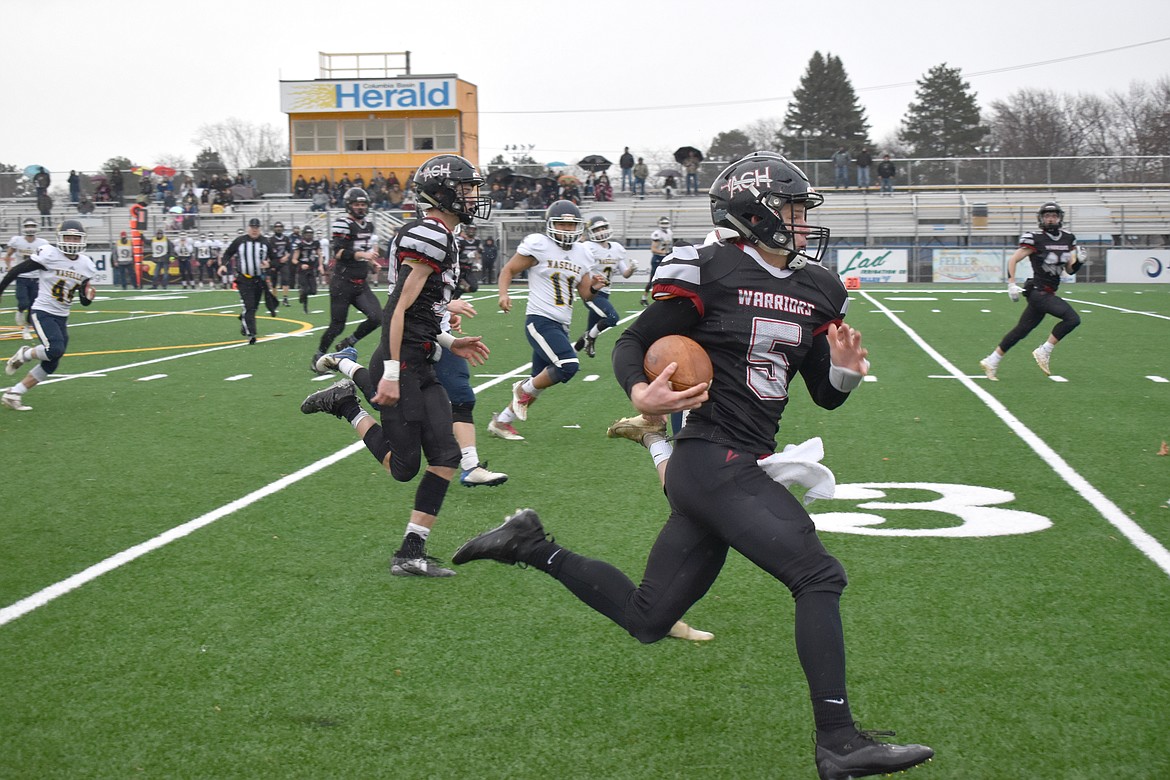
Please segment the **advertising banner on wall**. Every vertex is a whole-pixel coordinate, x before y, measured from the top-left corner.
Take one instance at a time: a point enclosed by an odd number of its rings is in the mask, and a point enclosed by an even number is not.
[[[903,249],[868,249],[839,249],[835,251],[836,265],[839,274],[843,280],[850,277],[857,277],[862,284],[883,283],[905,283],[908,279],[908,251]]]
[[[1152,250],[1109,249],[1106,254],[1106,283],[1139,283],[1148,284],[1153,283],[1170,284],[1170,250],[1160,249]]]
[[[416,112],[420,109],[450,109],[456,107],[457,92],[455,78],[417,77],[403,77],[386,79],[335,81],[283,81],[280,85],[280,110],[286,113],[336,112],[377,110],[381,112],[410,111]]]
[[[933,250],[933,282],[974,283],[1002,283],[1004,279],[1006,259],[1005,250],[985,249],[947,248]],[[1017,271],[1023,270],[1018,267]]]

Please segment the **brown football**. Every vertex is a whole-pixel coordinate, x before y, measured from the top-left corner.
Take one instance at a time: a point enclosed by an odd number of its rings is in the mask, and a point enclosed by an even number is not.
[[[713,378],[713,369],[711,361],[705,350],[695,341],[683,335],[670,335],[661,338],[653,343],[647,351],[644,358],[644,372],[651,381],[658,377],[669,363],[677,361],[678,367],[670,380],[671,390],[680,391],[705,383],[711,382]]]

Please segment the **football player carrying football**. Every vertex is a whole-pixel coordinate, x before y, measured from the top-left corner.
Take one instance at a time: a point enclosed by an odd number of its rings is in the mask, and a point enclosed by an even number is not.
[[[842,322],[849,301],[839,277],[819,264],[829,230],[807,224],[807,212],[824,202],[800,169],[772,152],[755,152],[725,168],[709,190],[714,225],[735,231],[737,239],[702,247],[681,246],[660,266],[653,287],[654,302],[618,340],[613,352],[614,373],[640,413],[657,416],[690,409],[664,477],[671,513],[651,550],[640,587],[614,566],[573,553],[548,538],[535,510],[521,509],[500,526],[466,542],[452,558],[458,564],[478,559],[527,564],[556,578],[584,602],[647,644],[663,638],[676,620],[707,592],[733,548],[785,585],[794,597],[796,650],[809,686],[816,731],[815,760],[820,778],[839,779],[905,770],[934,756],[930,747],[879,742],[877,732],[859,730],[854,722],[846,686],[845,649],[839,603],[847,579],[843,567],[824,547],[803,504],[756,463],[772,452],[791,382],[799,373],[817,405],[831,409],[844,403],[869,369],[860,334]],[[643,373],[643,357],[650,344],[668,334],[685,334],[703,346],[714,364],[714,383],[677,392],[669,388],[670,366],[651,383]]]

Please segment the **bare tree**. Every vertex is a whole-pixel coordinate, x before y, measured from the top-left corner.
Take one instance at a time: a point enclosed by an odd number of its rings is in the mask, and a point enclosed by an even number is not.
[[[781,145],[780,136],[784,126],[784,121],[782,117],[766,117],[754,121],[746,126],[743,130],[750,140],[754,150],[779,150]]]
[[[270,124],[254,124],[235,117],[230,117],[222,122],[199,126],[193,142],[203,148],[215,149],[228,168],[237,171],[254,166],[263,160],[281,159],[287,156],[288,146],[282,131]]]

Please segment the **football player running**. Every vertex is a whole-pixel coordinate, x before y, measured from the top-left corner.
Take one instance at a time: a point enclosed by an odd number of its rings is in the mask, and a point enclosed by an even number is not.
[[[523,440],[512,424],[515,420],[527,420],[529,407],[543,391],[557,384],[569,382],[580,368],[579,359],[569,339],[574,300],[577,295],[588,302],[608,282],[604,276],[591,272],[594,263],[587,250],[578,240],[584,234],[585,222],[579,208],[569,200],[558,200],[549,205],[545,214],[546,233],[528,234],[499,274],[498,307],[507,314],[513,308],[509,288],[514,276],[528,271],[528,297],[526,311],[525,334],[533,350],[531,377],[513,384],[511,401],[501,412],[493,416],[487,430],[493,435],[510,440]]]
[[[47,243],[39,248],[36,254],[10,269],[0,282],[0,297],[11,282],[22,274],[37,272],[39,279],[37,296],[31,307],[30,320],[42,343],[36,346],[21,346],[7,362],[5,369],[8,375],[13,375],[25,363],[39,361],[23,379],[3,394],[0,400],[3,406],[19,411],[32,409],[23,402],[26,392],[55,372],[68,346],[67,320],[75,297],[85,306],[91,305],[95,292],[90,282],[97,274],[96,265],[88,255],[83,254],[87,241],[87,234],[80,220],[69,219],[60,224],[56,248]]]
[[[22,235],[13,236],[8,243],[4,259],[6,264],[4,270],[8,270],[16,263],[28,260],[36,254],[41,247],[49,245],[47,241],[37,236],[38,225],[36,219],[25,219],[22,225]],[[38,294],[38,284],[39,272],[34,270],[18,276],[16,282],[17,310],[15,316],[16,325],[21,327],[23,340],[33,340],[29,317],[31,307]],[[14,255],[19,255],[19,260],[13,260]]]
[[[607,282],[607,286],[597,291],[593,299],[586,302],[588,313],[587,331],[574,343],[574,348],[579,354],[582,350],[590,359],[596,356],[596,340],[602,331],[618,325],[619,316],[609,297],[608,285],[612,284],[614,272],[620,273],[623,278],[629,278],[638,268],[633,258],[627,257],[624,245],[612,240],[612,228],[604,216],[596,215],[589,219],[584,244],[596,264],[593,271],[602,274]]]
[[[349,378],[308,396],[300,407],[303,413],[327,412],[349,422],[375,458],[399,481],[406,482],[417,476],[424,453],[428,464],[416,491],[403,542],[391,559],[391,574],[399,576],[449,577],[456,573],[426,553],[425,545],[462,456],[453,431],[452,405],[433,368],[441,348],[480,366],[490,353],[480,336],[456,336],[440,331],[442,314],[458,284],[458,255],[454,227],[490,216],[491,200],[478,194],[483,179],[467,159],[447,153],[432,158],[416,169],[413,182],[426,216],[402,225],[390,247],[390,261],[397,274],[386,307],[381,339],[366,368],[357,363],[352,347],[324,356],[314,364],[317,371],[339,370]],[[359,406],[354,385],[380,410],[380,425]]]
[[[1013,302],[1018,301],[1022,293],[1028,302],[1016,326],[1004,336],[993,352],[979,362],[988,379],[997,382],[998,367],[1005,353],[1037,327],[1047,314],[1060,319],[1044,343],[1032,351],[1032,356],[1045,375],[1050,375],[1050,357],[1055,346],[1081,323],[1081,319],[1072,306],[1056,294],[1063,273],[1074,274],[1085,265],[1084,247],[1077,247],[1075,235],[1062,229],[1064,212],[1056,202],[1043,204],[1036,214],[1040,230],[1026,232],[1021,236],[1018,249],[1008,260],[1008,295]],[[1033,274],[1022,289],[1015,284],[1017,264],[1026,257],[1032,262]]]
[[[651,550],[640,587],[614,566],[574,554],[548,537],[535,510],[520,510],[499,527],[467,541],[454,555],[456,565],[479,559],[528,564],[559,580],[577,597],[644,643],[657,641],[710,588],[733,548],[785,585],[795,598],[795,648],[809,687],[816,732],[815,761],[820,777],[837,780],[903,770],[932,758],[933,750],[923,745],[898,745],[876,740],[877,732],[858,730],[850,708],[845,675],[845,649],[839,603],[847,579],[841,563],[826,551],[803,504],[757,463],[762,453],[772,453],[790,382],[800,374],[814,402],[829,410],[844,403],[869,369],[860,333],[842,322],[849,301],[839,277],[819,264],[829,230],[807,224],[807,212],[824,202],[800,169],[772,152],[755,152],[725,168],[709,191],[714,225],[736,231],[738,239],[702,247],[681,246],[660,267],[653,286],[654,302],[618,340],[613,351],[614,374],[640,412],[655,416],[690,410],[664,478],[672,512]],[[651,383],[641,368],[645,352],[656,339],[669,334],[685,334],[704,346],[714,365],[714,383],[677,392],[670,389],[673,364]]]
[[[329,351],[332,340],[344,331],[350,305],[367,317],[350,335],[334,346],[337,351],[352,347],[382,324],[382,307],[368,284],[373,262],[378,258],[377,238],[372,224],[367,219],[370,202],[369,196],[363,188],[352,187],[345,192],[344,200],[347,213],[334,220],[331,227],[332,236],[331,247],[333,266],[330,282],[330,322],[320,339],[318,349],[311,362],[311,367]]]

